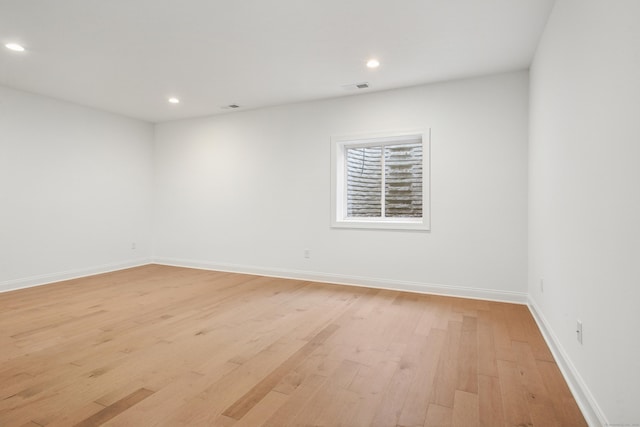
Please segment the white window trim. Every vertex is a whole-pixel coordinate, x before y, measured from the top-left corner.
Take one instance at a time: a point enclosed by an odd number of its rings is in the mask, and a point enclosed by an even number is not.
[[[407,131],[394,131],[352,135],[335,136],[331,137],[331,228],[337,228],[404,230],[429,231],[430,225],[430,129]],[[410,218],[347,218],[346,214],[347,196],[346,192],[345,151],[347,147],[360,146],[374,146],[390,142],[407,142],[421,138],[423,146],[423,179],[422,218],[418,219]]]

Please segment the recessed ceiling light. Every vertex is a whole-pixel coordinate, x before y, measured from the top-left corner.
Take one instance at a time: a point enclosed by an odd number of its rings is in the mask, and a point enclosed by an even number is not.
[[[178,98],[172,97],[168,99],[168,102],[172,104],[179,104],[180,102],[180,100]]]
[[[5,47],[11,50],[19,52],[23,52],[25,49],[24,47],[18,44],[14,43],[7,43],[9,44],[5,44]]]
[[[369,59],[366,64],[368,68],[375,68],[379,67],[380,63],[377,59]]]

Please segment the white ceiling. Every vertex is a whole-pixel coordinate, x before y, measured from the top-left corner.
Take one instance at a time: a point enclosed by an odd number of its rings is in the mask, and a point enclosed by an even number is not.
[[[341,86],[368,81],[372,87],[356,92],[374,91],[512,70],[528,68],[554,0],[54,0],[0,0],[0,84],[154,122],[229,112],[221,107],[235,102],[243,109],[353,94]],[[8,42],[22,43],[27,50],[19,54],[3,47]],[[382,65],[373,71],[364,66],[369,57],[377,57]],[[166,99],[172,95],[181,99],[180,105],[170,105]]]

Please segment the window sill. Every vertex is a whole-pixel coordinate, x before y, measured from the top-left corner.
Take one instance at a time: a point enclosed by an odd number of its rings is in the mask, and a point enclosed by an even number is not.
[[[412,221],[408,220],[402,221],[396,221],[366,220],[359,219],[357,220],[346,220],[332,221],[331,228],[362,229],[398,230],[405,231],[430,231],[430,225],[422,220],[418,221]]]

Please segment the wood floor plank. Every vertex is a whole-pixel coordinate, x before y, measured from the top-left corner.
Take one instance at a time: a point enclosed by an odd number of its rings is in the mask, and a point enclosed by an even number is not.
[[[449,321],[446,333],[446,340],[439,361],[436,377],[434,383],[434,391],[431,399],[432,403],[451,408],[453,407],[455,391],[457,384],[457,375],[458,353],[460,349],[460,344],[462,329],[462,322],[453,321]]]
[[[316,349],[326,341],[326,339],[339,329],[338,325],[330,324],[315,336],[306,344],[257,384],[249,391],[225,410],[222,415],[239,420],[242,418],[280,382],[282,378],[311,354]]]
[[[536,360],[549,361],[553,362],[554,360],[550,350],[545,341],[531,313],[528,309],[524,309],[520,314],[522,324],[527,338],[526,341],[530,347]]]
[[[434,328],[441,329],[447,329],[449,320],[449,314],[452,309],[453,299],[438,295],[434,295],[429,299],[434,303],[436,312],[434,315],[435,322],[434,324]]]
[[[456,390],[459,390],[477,394],[478,386],[478,346],[477,323],[477,318],[465,315],[462,323],[460,341],[460,347],[458,352],[457,365],[457,383]]]
[[[263,425],[266,427],[280,427],[291,423],[291,420],[295,419],[302,410],[304,406],[315,394],[320,387],[328,380],[326,377],[318,375],[310,375],[300,384],[279,409],[274,412],[274,414],[266,419]]]
[[[526,398],[526,393],[520,381],[520,375],[515,362],[498,360],[498,371],[500,382],[500,388],[503,405],[503,412],[506,425],[513,426],[527,426],[532,425],[532,420]]]
[[[452,413],[452,426],[457,427],[473,427],[479,425],[479,410],[478,395],[473,393],[457,390],[455,393],[453,410]]]
[[[266,421],[269,418],[289,399],[289,396],[278,392],[271,391],[254,406],[238,421],[233,424],[234,427],[255,427],[262,426]]]
[[[478,317],[477,327],[478,339],[478,350],[477,354],[478,360],[478,374],[497,377],[497,365],[496,348],[493,329],[494,325],[491,319],[491,315],[490,311],[484,310],[478,310]]]
[[[400,426],[497,425],[587,425],[527,308],[520,305],[247,275],[155,265],[134,268],[0,294],[0,426],[133,425],[201,426],[288,425]]]
[[[405,401],[409,391],[412,380],[418,368],[408,360],[401,360],[389,382],[371,423],[372,426],[385,426],[396,425],[400,416]]]
[[[549,397],[554,406],[560,425],[564,426],[568,425],[583,426],[587,425],[580,414],[580,410],[567,385],[564,381],[561,373],[555,362],[543,361],[536,361],[537,368],[546,387],[549,392]]]
[[[542,379],[532,350],[528,343],[523,342],[513,341],[513,347],[516,354],[518,368],[521,382],[526,393],[527,401],[532,420],[535,425],[556,426],[560,426],[559,418],[557,414],[549,393]]]
[[[409,363],[415,364],[417,368],[397,423],[402,426],[414,426],[423,425],[426,418],[426,414],[433,390],[434,378],[435,378],[439,359],[445,340],[445,332],[438,329],[433,329],[422,346],[418,347],[417,352],[410,355]],[[419,342],[416,336],[412,341]]]
[[[479,375],[478,380],[479,426],[484,427],[504,426],[504,420],[503,405],[499,378],[496,376]]]
[[[84,406],[68,412],[66,411],[55,418],[34,417],[34,420],[40,425],[50,427],[65,427],[75,425],[104,409],[104,406],[94,402],[89,402]]]
[[[151,395],[153,391],[141,388],[126,397],[103,409],[75,425],[75,427],[86,427],[97,426],[103,424]]]
[[[180,411],[188,399],[201,392],[233,371],[239,368],[239,365],[230,362],[226,362],[218,366],[208,375],[191,372],[181,375],[160,389],[155,393],[129,410],[111,420],[108,425],[115,427],[119,426],[124,427],[142,425],[159,425],[163,423],[174,414]]]
[[[326,344],[319,347],[305,360],[297,367],[286,375],[282,379],[274,388],[274,390],[284,394],[293,394],[309,377],[318,376],[329,377],[338,367],[341,361],[329,357],[332,347]]]
[[[447,407],[434,404],[429,404],[427,412],[427,417],[423,427],[450,427],[452,424],[452,408]]]
[[[359,399],[358,394],[347,389],[356,376],[362,365],[352,361],[344,360],[332,376],[322,383],[306,403],[296,417],[290,420],[291,425],[315,425],[319,426],[323,425],[327,426],[338,425],[343,420],[347,419],[350,410],[354,408],[356,403]]]
[[[293,340],[282,338],[218,380],[209,384],[206,388],[193,390],[191,394],[185,398],[184,404],[177,408],[167,422],[177,425],[213,425],[225,409],[243,396],[278,366],[282,362],[286,360],[306,343],[299,340]]]
[[[366,426],[370,425],[383,396],[383,393],[397,368],[398,362],[387,360],[381,360],[378,364],[372,367],[365,366],[361,366],[353,382],[349,385],[348,389],[358,395],[359,399],[354,408],[352,408],[350,416],[344,420],[346,425],[351,427]]]
[[[491,303],[491,316],[492,322],[496,356],[496,360],[511,361],[515,361],[515,357],[511,345],[511,338],[508,327],[509,319],[505,313],[504,305],[499,303]]]

